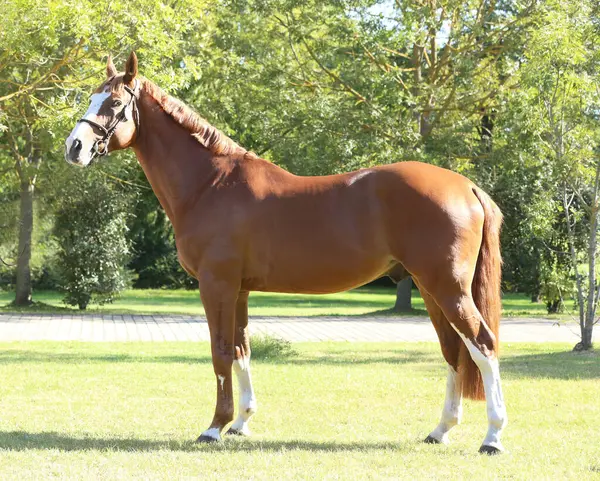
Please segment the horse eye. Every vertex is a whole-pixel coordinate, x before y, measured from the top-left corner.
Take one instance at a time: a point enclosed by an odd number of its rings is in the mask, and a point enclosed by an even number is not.
[[[118,100],[114,100],[113,105],[115,107],[121,106],[122,104],[122,102],[121,101],[117,99]]]

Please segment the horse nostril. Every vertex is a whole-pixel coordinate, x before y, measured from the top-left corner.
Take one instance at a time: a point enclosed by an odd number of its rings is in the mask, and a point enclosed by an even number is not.
[[[77,153],[81,150],[82,146],[82,142],[79,139],[75,139],[73,142],[72,146],[72,150]]]

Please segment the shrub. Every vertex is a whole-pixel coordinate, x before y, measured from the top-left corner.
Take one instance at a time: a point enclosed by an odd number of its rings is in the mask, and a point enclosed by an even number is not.
[[[64,302],[70,305],[75,305],[84,310],[90,302],[101,304],[109,302],[128,285],[129,275],[125,267],[129,253],[129,247],[125,237],[128,201],[124,195],[101,179],[95,179],[93,173],[81,172],[68,185],[61,199],[56,215],[54,231],[59,246],[57,268],[60,280],[60,286],[65,295]]]
[[[281,359],[288,358],[297,355],[290,342],[280,338],[266,334],[251,335],[250,341],[251,353],[252,359],[264,360]]]

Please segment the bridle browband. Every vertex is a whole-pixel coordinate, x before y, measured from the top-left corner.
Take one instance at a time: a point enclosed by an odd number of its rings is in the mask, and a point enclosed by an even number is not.
[[[111,138],[120,123],[128,120],[126,112],[130,105],[133,103],[133,119],[136,125],[136,129],[139,129],[139,117],[136,104],[134,101],[138,87],[138,81],[136,78],[133,89],[132,89],[126,85],[123,85],[124,90],[130,94],[130,99],[115,117],[113,123],[107,128],[91,120],[84,118],[79,119],[77,123],[85,122],[94,127],[103,133],[103,137],[95,141],[92,148],[92,161],[96,156],[101,157],[108,154],[108,146]],[[102,149],[98,148],[101,143],[102,145]]]

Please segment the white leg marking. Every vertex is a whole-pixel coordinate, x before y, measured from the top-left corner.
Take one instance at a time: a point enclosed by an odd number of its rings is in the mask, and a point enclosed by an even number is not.
[[[479,350],[468,338],[465,342],[471,355],[481,372],[486,396],[488,421],[489,425],[487,434],[482,445],[491,446],[503,450],[500,439],[501,431],[506,425],[508,420],[501,387],[498,361],[496,358],[490,359],[483,355]]]
[[[208,429],[202,433],[202,436],[206,436],[216,440],[219,441],[221,440],[220,431],[218,428],[210,428]]]
[[[250,369],[250,359],[246,357],[233,361],[233,367],[238,379],[240,395],[239,404],[239,414],[237,418],[231,426],[231,429],[239,432],[245,435],[249,435],[250,431],[248,427],[248,421],[252,415],[257,411],[257,403],[252,384]]]
[[[225,389],[224,388],[224,384],[225,378],[223,375],[219,375],[217,376],[220,383],[221,390]]]
[[[439,424],[430,434],[431,437],[444,444],[448,444],[449,440],[448,433],[454,426],[460,423],[462,416],[462,393],[456,389],[457,374],[453,367],[449,365],[448,369],[445,401],[441,419]]]
[[[468,339],[453,326],[465,343],[472,358],[480,370],[483,380],[487,406],[488,426],[488,431],[483,443],[484,446],[491,446],[503,451],[504,449],[501,443],[500,438],[501,432],[506,425],[508,421],[507,415],[502,393],[499,370],[499,364],[497,358],[488,358],[476,347],[472,341]]]

